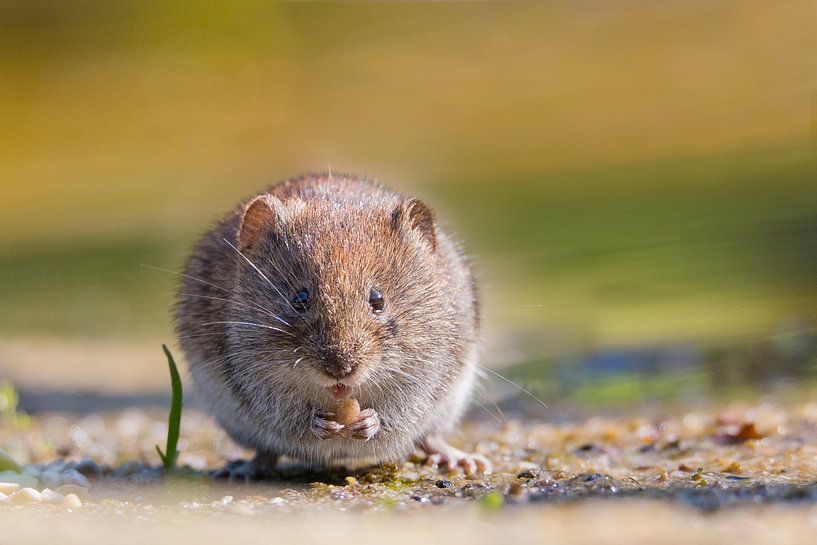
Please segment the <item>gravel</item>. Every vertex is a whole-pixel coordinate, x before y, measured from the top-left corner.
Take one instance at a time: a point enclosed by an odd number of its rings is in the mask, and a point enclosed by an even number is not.
[[[231,461],[252,455],[238,448],[203,415],[190,410],[183,418],[178,472],[165,476],[153,446],[163,443],[166,428],[163,411],[127,411],[81,417],[56,414],[35,417],[24,430],[0,423],[4,446],[15,459],[25,462],[21,472],[0,472],[0,505],[33,505],[75,509],[123,510],[140,516],[156,508],[257,517],[273,517],[331,511],[368,512],[396,512],[458,509],[471,504],[485,510],[603,500],[646,500],[694,507],[707,512],[730,506],[817,504],[817,403],[788,406],[768,403],[683,412],[667,418],[592,418],[581,422],[557,425],[539,421],[466,422],[458,446],[481,453],[492,461],[496,472],[473,479],[427,467],[419,460],[371,468],[337,468],[316,472],[289,460],[279,466],[269,480],[254,482],[215,480],[211,474]]]

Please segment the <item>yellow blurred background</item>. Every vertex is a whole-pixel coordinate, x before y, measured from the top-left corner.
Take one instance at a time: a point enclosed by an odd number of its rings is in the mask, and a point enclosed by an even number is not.
[[[520,369],[516,379],[537,385],[537,377],[550,377],[542,391],[553,398],[570,383],[591,383],[601,373],[612,402],[623,401],[646,380],[678,374],[673,359],[681,346],[692,390],[707,384],[719,390],[761,369],[754,382],[807,377],[817,371],[814,325],[817,314],[817,9],[808,1],[743,1],[353,4],[237,2],[5,2],[0,5],[0,374],[29,387],[152,390],[166,381],[158,343],[173,338],[169,314],[176,278],[140,264],[178,270],[193,241],[222,213],[256,189],[289,176],[328,168],[367,175],[434,203],[477,258],[488,303],[488,365]],[[678,386],[661,382],[656,395]]]

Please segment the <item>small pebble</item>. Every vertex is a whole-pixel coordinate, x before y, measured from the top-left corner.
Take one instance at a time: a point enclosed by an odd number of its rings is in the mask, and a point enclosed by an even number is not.
[[[242,515],[253,515],[254,511],[252,507],[248,504],[243,502],[232,503],[228,508],[228,511],[233,514]]]
[[[524,472],[530,470],[538,470],[540,466],[534,462],[528,461],[523,460],[516,464],[514,471],[518,473]]]
[[[518,482],[514,482],[509,485],[508,490],[508,494],[512,496],[520,496],[524,495],[525,490],[523,486]]]
[[[3,495],[8,495],[12,494],[18,490],[19,490],[20,486],[18,483],[14,483],[0,482],[0,493],[5,494]]]
[[[273,505],[284,505],[287,501],[280,497],[275,497],[270,499],[270,503]]]
[[[127,477],[140,472],[144,468],[143,464],[137,461],[130,461],[121,465],[120,467],[113,471],[114,476],[121,477]]]
[[[79,497],[75,494],[72,493],[65,496],[61,506],[71,509],[74,508],[78,508],[82,506],[82,502]]]
[[[517,476],[517,478],[524,479],[537,479],[541,477],[542,472],[537,468],[530,468],[520,472]]]
[[[47,488],[41,491],[41,501],[44,503],[58,504],[62,504],[65,498],[62,494],[50,489],[51,488]]]
[[[437,480],[435,484],[437,488],[451,488],[453,484],[452,481],[448,480]]]
[[[53,487],[55,488],[63,484],[62,476],[59,472],[55,470],[49,469],[41,473],[39,478],[44,485],[48,487]]]
[[[492,491],[493,487],[482,483],[476,482],[472,482],[467,484],[458,490],[462,497],[471,498],[475,498],[480,497],[485,494]]]
[[[40,502],[42,498],[40,492],[32,488],[23,488],[12,495],[11,498],[12,503],[17,504],[25,504],[35,502]]]
[[[89,480],[81,473],[75,469],[68,469],[61,473],[61,482],[58,484],[71,484],[79,486],[84,488],[88,488],[91,486]]]
[[[89,458],[85,458],[76,465],[74,469],[75,469],[86,477],[97,477],[101,474],[101,470],[94,460]]]

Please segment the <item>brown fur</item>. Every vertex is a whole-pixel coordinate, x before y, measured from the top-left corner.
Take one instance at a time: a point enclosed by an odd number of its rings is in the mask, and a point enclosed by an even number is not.
[[[177,328],[195,381],[218,421],[237,442],[265,453],[284,454],[310,463],[327,464],[350,459],[385,461],[401,457],[427,437],[450,431],[460,416],[473,384],[477,352],[478,304],[471,272],[459,250],[439,227],[427,205],[365,180],[336,174],[307,176],[283,182],[242,203],[202,238],[186,266],[176,311]],[[309,432],[314,411],[333,407],[336,402],[327,390],[338,365],[351,370],[352,395],[365,407],[378,412],[382,429],[369,442],[340,437],[322,441]],[[301,289],[307,289],[312,299],[306,312],[295,311],[289,301]],[[371,288],[381,290],[386,303],[383,312],[374,315],[367,302]]]

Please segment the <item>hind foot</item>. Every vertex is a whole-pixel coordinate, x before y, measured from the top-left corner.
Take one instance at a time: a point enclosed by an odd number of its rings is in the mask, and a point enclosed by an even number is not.
[[[238,481],[249,482],[268,479],[273,475],[278,457],[278,455],[266,453],[259,453],[251,460],[234,460],[229,462],[224,466],[212,472],[210,476],[214,479],[224,479],[230,482]]]
[[[440,468],[452,473],[461,468],[466,476],[472,477],[484,473],[490,473],[492,469],[490,461],[482,455],[474,453],[467,453],[449,445],[446,441],[438,436],[430,436],[425,438],[420,442],[419,447],[427,456],[425,464],[430,466]]]

